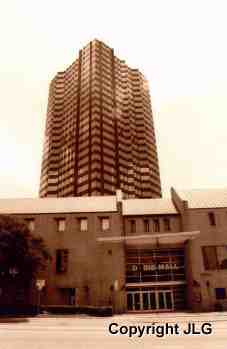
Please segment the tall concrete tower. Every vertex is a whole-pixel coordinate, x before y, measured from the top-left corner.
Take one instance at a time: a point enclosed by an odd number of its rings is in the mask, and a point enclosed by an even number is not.
[[[57,73],[50,85],[40,186],[40,197],[49,197],[112,195],[120,188],[127,197],[155,198],[161,196],[160,176],[153,121],[148,84],[143,75],[136,69],[129,68],[126,63],[115,56],[113,50],[98,40],[94,40],[80,50],[78,59],[64,71]]]

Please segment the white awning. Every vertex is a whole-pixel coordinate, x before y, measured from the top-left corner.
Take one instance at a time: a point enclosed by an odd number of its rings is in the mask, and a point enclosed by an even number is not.
[[[137,245],[152,244],[156,245],[167,244],[182,244],[189,240],[195,239],[200,233],[199,231],[193,231],[191,232],[167,233],[151,234],[135,235],[121,236],[103,237],[97,238],[98,243],[99,242],[107,242],[118,243],[125,242],[127,246],[128,245]]]

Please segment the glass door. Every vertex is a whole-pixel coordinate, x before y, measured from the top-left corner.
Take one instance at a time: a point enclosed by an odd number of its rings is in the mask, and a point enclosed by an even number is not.
[[[173,293],[171,290],[155,290],[153,291],[133,291],[127,292],[127,307],[129,311],[165,311],[174,310]]]
[[[156,293],[156,309],[161,311],[164,310],[173,310],[174,308],[173,296],[173,292],[171,291],[161,290],[157,290]]]
[[[128,292],[127,295],[127,307],[129,311],[137,311],[141,310],[141,292]]]

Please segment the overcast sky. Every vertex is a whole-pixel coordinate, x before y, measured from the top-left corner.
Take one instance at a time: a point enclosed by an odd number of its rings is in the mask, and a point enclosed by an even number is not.
[[[37,1],[17,0],[0,0],[0,197],[37,197],[38,192],[49,83],[57,71],[63,70],[77,58],[78,50],[95,38],[102,40],[109,46],[114,48],[116,55],[131,67],[140,69],[149,81],[156,133],[163,192],[165,197],[171,186],[181,189],[227,187],[227,53],[226,36],[227,32],[226,1],[142,0],[91,0],[75,1],[41,0]]]

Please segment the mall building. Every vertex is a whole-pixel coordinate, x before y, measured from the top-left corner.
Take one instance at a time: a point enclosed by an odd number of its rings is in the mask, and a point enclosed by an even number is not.
[[[209,190],[199,190],[182,192],[171,189],[171,198],[135,199],[125,199],[119,190],[115,196],[105,196],[27,199],[0,199],[0,214],[8,214],[26,222],[34,235],[42,236],[52,255],[46,274],[39,277],[45,278],[45,286],[42,291],[41,300],[42,305],[64,305],[81,307],[92,306],[96,307],[113,306],[113,313],[177,311],[184,310],[199,311],[209,311],[227,308],[227,189]]]

